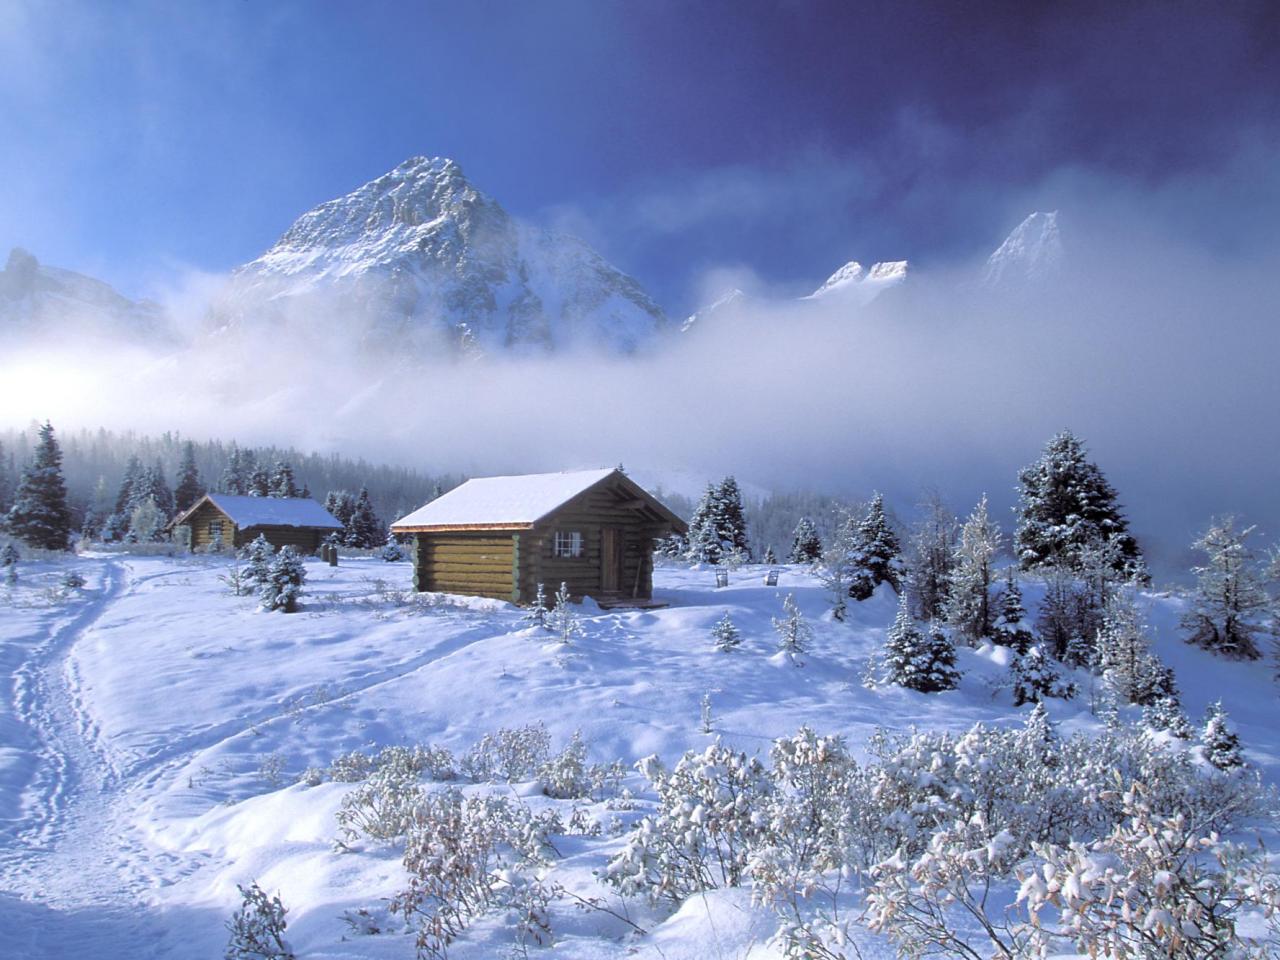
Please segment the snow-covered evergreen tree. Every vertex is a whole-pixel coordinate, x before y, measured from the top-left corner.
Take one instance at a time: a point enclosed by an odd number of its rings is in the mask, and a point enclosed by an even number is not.
[[[362,486],[355,500],[348,523],[347,536],[347,545],[366,549],[379,545],[384,528],[383,524],[374,511],[367,488]]]
[[[205,492],[196,463],[195,446],[188,440],[184,445],[178,472],[177,485],[174,491],[174,502],[175,510],[180,513],[190,508]]]
[[[1183,618],[1182,625],[1188,632],[1187,642],[1233,659],[1256,659],[1262,655],[1255,638],[1264,630],[1260,620],[1272,601],[1264,589],[1256,558],[1246,542],[1254,527],[1237,530],[1235,518],[1229,516],[1213,522],[1193,546],[1207,555],[1207,563],[1193,568],[1197,581],[1190,607]]]
[[[135,507],[130,517],[128,535],[129,542],[155,542],[163,539],[164,530],[166,519],[153,497],[149,496]]]
[[[847,603],[854,574],[854,554],[857,538],[857,520],[851,515],[846,515],[840,523],[824,548],[818,562],[813,567],[815,575],[825,588],[832,602],[833,618],[842,622],[847,614]]]
[[[525,622],[540,627],[546,627],[549,613],[544,583],[539,581],[536,587],[535,599],[521,619]]]
[[[1178,699],[1173,696],[1163,696],[1153,700],[1143,708],[1143,721],[1150,729],[1167,732],[1178,739],[1187,740],[1192,739],[1193,731],[1189,721]]]
[[[239,556],[247,565],[245,576],[251,582],[261,585],[269,579],[271,567],[274,560],[275,552],[274,548],[263,534],[259,534],[254,540],[241,549]]]
[[[717,564],[721,562],[726,552],[736,549],[741,555],[749,559],[750,553],[745,517],[739,489],[734,478],[728,475],[719,485],[709,483],[693,514],[689,524],[687,557],[690,561]]]
[[[1021,590],[1012,567],[1007,570],[1005,583],[996,603],[998,612],[993,628],[993,639],[997,643],[1011,648],[1021,655],[1036,641],[1034,635],[1027,625]]]
[[[723,617],[713,625],[711,632],[715,648],[721,652],[729,652],[737,648],[741,643],[742,639],[740,633],[732,621],[727,610]]]
[[[987,496],[983,495],[978,505],[962,526],[954,560],[945,607],[946,620],[968,644],[973,645],[992,637],[996,615],[990,592],[994,576],[994,562],[1001,543],[1001,529],[988,517]]]
[[[1204,725],[1201,734],[1201,744],[1205,760],[1218,769],[1226,771],[1243,766],[1245,761],[1242,753],[1238,736],[1233,730],[1220,700],[1216,701],[1207,708]]]
[[[258,593],[259,603],[263,610],[280,610],[285,613],[296,612],[298,597],[301,595],[306,578],[305,566],[302,558],[292,546],[285,545],[272,559],[268,568],[265,580],[261,580]]]
[[[923,621],[933,621],[944,617],[958,538],[959,522],[938,494],[933,492],[921,506],[924,516],[913,526],[910,544],[906,588],[914,616]]]
[[[379,555],[385,562],[400,562],[406,559],[406,553],[404,548],[390,528],[388,528],[385,535],[386,537],[385,543]]]
[[[567,583],[562,582],[555,595],[555,602],[546,619],[547,626],[563,644],[569,644],[576,638],[582,637],[585,633],[580,617],[573,609]]]
[[[686,557],[690,550],[688,540],[683,534],[673,533],[655,540],[655,552],[657,556],[669,559],[680,559]]]
[[[295,498],[300,496],[300,491],[296,483],[293,467],[287,460],[277,460],[270,476],[269,483],[269,495],[276,498]]]
[[[857,526],[853,552],[853,576],[849,593],[850,597],[860,601],[868,599],[881,583],[888,583],[897,594],[902,592],[904,573],[900,552],[900,543],[886,516],[882,495],[876,492]]]
[[[898,610],[894,621],[887,631],[883,663],[888,681],[913,690],[928,693],[953,689],[958,682],[959,674],[955,666],[956,658],[954,646],[942,630],[933,624],[926,635],[912,617],[907,599],[904,594],[899,600]]]
[[[249,491],[249,476],[252,469],[252,451],[241,451],[233,441],[228,455],[227,464],[219,482],[220,491],[230,495],[247,495]]]
[[[53,550],[66,550],[70,547],[71,518],[62,471],[62,454],[50,422],[46,422],[39,430],[39,437],[32,459],[23,471],[6,522],[8,531],[23,542],[35,547]]]
[[[12,585],[16,583],[18,578],[18,565],[21,558],[20,552],[13,542],[7,540],[0,548],[0,570],[4,571],[5,580],[7,584]]]
[[[1154,699],[1164,696],[1168,691],[1159,688],[1172,681],[1171,676],[1164,678],[1164,668],[1151,652],[1147,626],[1133,598],[1128,593],[1120,593],[1114,598],[1107,611],[1096,641],[1097,661],[1107,682],[1121,703],[1132,703],[1145,706]]]
[[[3,443],[0,443],[0,520],[7,513],[11,506],[16,489],[17,479],[12,466],[12,453],[6,453]]]
[[[807,622],[795,601],[793,594],[788,594],[783,601],[784,616],[780,618],[771,618],[775,630],[779,636],[778,649],[785,654],[797,665],[801,665],[800,657],[806,652],[813,637],[812,627]]]
[[[823,546],[813,521],[807,517],[802,517],[795,528],[791,550],[788,559],[788,563],[806,564],[818,561],[822,556]]]
[[[768,565],[776,565],[778,561],[772,545],[768,545],[765,550],[762,559],[762,563]]]
[[[130,486],[129,494],[125,507],[125,516],[131,519],[137,508],[151,500],[166,522],[173,514],[174,506],[174,497],[165,477],[162,464],[158,461],[151,467],[143,469]]]
[[[1046,656],[1040,646],[1034,644],[1025,654],[1014,660],[1010,667],[1011,681],[1014,704],[1018,706],[1030,702],[1038,702],[1047,697],[1070,699],[1076,694],[1074,685],[1064,681],[1060,673],[1050,658]]]
[[[1116,492],[1096,465],[1087,459],[1084,444],[1068,430],[1051,437],[1039,459],[1019,472],[1020,494],[1015,541],[1016,552],[1022,569],[1031,570],[1054,561],[1076,569],[1082,547],[1095,540],[1115,544],[1117,570],[1141,568],[1142,556],[1118,504]]]
[[[247,486],[247,495],[257,497],[271,497],[271,475],[264,465],[257,464],[255,458],[255,463],[248,475]]]
[[[344,530],[342,537],[344,542],[350,530],[352,517],[355,507],[355,500],[349,492],[344,490],[330,490],[327,495],[324,504],[325,509],[343,526]]]

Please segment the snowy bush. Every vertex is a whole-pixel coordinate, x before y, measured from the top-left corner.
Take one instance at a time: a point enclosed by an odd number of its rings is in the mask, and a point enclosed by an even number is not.
[[[526,883],[516,870],[521,865],[541,863],[550,833],[564,830],[555,815],[532,815],[527,806],[496,796],[465,796],[454,788],[426,795],[405,838],[404,865],[408,873],[408,886],[391,900],[390,909],[417,927],[416,950],[419,958],[446,958],[449,945],[474,921],[494,905],[529,903],[517,888]]]
[[[492,734],[487,734],[464,755],[459,764],[461,772],[477,782],[519,782],[533,779],[550,757],[550,738],[544,726],[539,723],[516,728],[503,728]]]
[[[385,545],[379,550],[378,554],[381,559],[386,562],[401,562],[405,560],[407,556],[403,546],[392,532],[388,529]]]
[[[297,602],[306,579],[305,567],[302,559],[291,546],[285,546],[279,552],[269,566],[265,579],[260,581],[258,592],[259,603],[262,609],[267,611],[278,610],[287,613],[296,612]]]
[[[543,763],[537,773],[537,778],[544,794],[557,799],[573,799],[588,796],[591,789],[585,744],[582,740],[580,732],[575,732],[569,742],[560,752]]]
[[[417,745],[410,747],[394,745],[385,747],[375,755],[354,751],[340,755],[331,762],[327,772],[328,778],[334,782],[360,782],[385,769],[391,769],[403,775],[423,776],[436,781],[447,781],[456,778],[456,768],[453,755],[447,748],[435,745]]]
[[[583,636],[585,632],[579,616],[572,608],[567,584],[562,582],[555,596],[555,605],[546,617],[546,627],[557,636],[561,643],[568,644],[574,639]]]
[[[6,582],[11,585],[16,583],[18,578],[18,564],[21,558],[19,550],[12,541],[8,541],[0,549],[0,569],[4,570]]]
[[[86,580],[79,572],[73,570],[66,573],[59,579],[59,585],[66,590],[78,590],[82,588],[86,585]]]
[[[1206,761],[1219,770],[1227,771],[1242,767],[1244,762],[1238,737],[1231,727],[1220,700],[1208,706],[1204,727],[1201,734],[1202,753]]]
[[[411,825],[425,795],[418,782],[418,775],[406,766],[388,765],[377,770],[344,797],[336,816],[339,829],[345,840],[350,841],[363,835],[375,840],[391,840],[403,836]]]
[[[654,756],[638,762],[637,767],[659,793],[658,815],[644,818],[622,852],[609,861],[602,878],[625,895],[642,895],[654,901],[665,900],[678,903],[690,894],[709,889],[738,886],[743,880],[752,843],[763,835],[764,826],[757,814],[772,793],[772,785],[760,761],[729,749],[718,740],[701,752],[688,751],[669,772]]]
[[[284,938],[287,911],[278,895],[270,897],[254,881],[248,888],[238,886],[243,902],[227,926],[231,935],[225,954],[226,960],[294,960],[295,956]]]
[[[371,757],[359,751],[352,751],[345,754],[340,755],[332,760],[328,769],[328,778],[334,782],[346,782],[353,783],[365,780],[374,771],[374,763]]]
[[[1064,680],[1051,659],[1046,656],[1040,646],[1036,645],[1029,648],[1026,653],[1014,660],[1010,667],[1010,682],[1015,706],[1031,702],[1039,702],[1046,698],[1071,699],[1077,692],[1074,684]]]

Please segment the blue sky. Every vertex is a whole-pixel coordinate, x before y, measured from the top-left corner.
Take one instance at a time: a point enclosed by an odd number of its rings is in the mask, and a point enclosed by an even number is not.
[[[745,269],[781,291],[812,288],[845,259],[898,259],[937,264],[986,253],[1030,208],[1061,207],[1120,188],[1145,198],[1169,226],[1226,246],[1275,241],[1276,187],[1257,190],[1248,171],[1271,168],[1280,100],[1280,17],[1274,4],[917,4],[784,2],[300,3],[73,3],[6,0],[0,17],[0,246],[24,245],[44,261],[83,270],[138,295],[189,268],[219,272],[258,255],[306,208],[358,186],[413,154],[452,155],[479,186],[516,214],[577,232],[642,281],[674,314],[697,303],[707,271]]]

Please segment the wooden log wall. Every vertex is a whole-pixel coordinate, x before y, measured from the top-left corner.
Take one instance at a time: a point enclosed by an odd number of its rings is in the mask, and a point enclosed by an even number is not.
[[[198,507],[185,524],[191,528],[191,549],[196,550],[207,549],[214,539],[209,530],[210,521],[222,521],[222,541],[225,548],[231,549],[235,544],[237,529],[234,523],[211,504],[207,502]]]
[[[424,533],[415,535],[415,544],[412,554],[415,568],[414,583],[418,591],[438,591],[512,600],[513,570],[516,560],[515,542],[510,534],[492,533],[468,534],[444,534]]]

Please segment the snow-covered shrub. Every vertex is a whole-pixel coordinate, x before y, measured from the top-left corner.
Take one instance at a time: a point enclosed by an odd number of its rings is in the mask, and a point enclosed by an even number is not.
[[[742,642],[741,634],[733,623],[727,610],[724,615],[712,628],[711,633],[715,648],[721,652],[729,652],[738,647]]]
[[[522,882],[514,871],[519,865],[539,862],[549,834],[564,829],[555,816],[533,815],[526,806],[497,796],[466,796],[453,788],[425,795],[405,839],[404,865],[408,874],[408,886],[393,898],[389,908],[417,928],[416,948],[419,958],[444,958],[452,941],[495,903],[509,903],[510,888]]]
[[[318,786],[324,782],[325,778],[325,768],[314,766],[308,766],[298,778],[298,782],[310,787]]]
[[[373,771],[375,766],[371,757],[359,751],[353,751],[336,757],[332,760],[327,771],[329,779],[334,782],[342,782],[353,783],[365,780]]]
[[[518,782],[533,779],[550,757],[550,737],[543,725],[539,723],[515,728],[503,728],[492,734],[486,734],[462,758],[459,765],[462,773],[478,782]]]
[[[388,562],[403,562],[406,558],[406,553],[402,545],[396,537],[395,534],[388,530],[385,544],[381,549],[378,554],[383,561]]]
[[[1143,722],[1152,729],[1158,731],[1166,731],[1173,736],[1185,740],[1191,739],[1193,732],[1189,721],[1178,699],[1172,696],[1164,696],[1154,700],[1143,708]]]
[[[813,637],[813,630],[806,620],[795,601],[793,594],[788,594],[783,601],[784,617],[771,619],[779,638],[778,649],[797,665],[802,665],[801,657],[806,652]]]
[[[754,758],[727,748],[718,740],[700,752],[688,751],[669,772],[655,756],[640,761],[636,766],[651,783],[659,796],[658,814],[643,819],[623,851],[609,861],[602,878],[625,895],[642,895],[654,901],[665,900],[678,903],[692,893],[709,889],[738,886],[743,882],[751,847],[766,829],[758,816],[772,793],[772,784],[764,767]]]
[[[84,587],[86,583],[85,577],[77,571],[72,570],[67,572],[60,578],[59,585],[66,590],[78,590]]]
[[[1020,588],[1012,567],[1007,572],[1005,584],[998,599],[997,606],[998,611],[993,627],[993,642],[1012,648],[1019,655],[1025,654],[1036,639],[1028,626]]]
[[[402,837],[411,825],[425,795],[418,781],[418,774],[406,765],[389,764],[378,769],[344,797],[336,816],[339,829],[345,840],[350,841],[362,835],[375,840],[390,840]]]
[[[305,566],[302,559],[291,546],[284,546],[275,557],[270,566],[265,580],[260,581],[258,592],[259,603],[262,609],[267,611],[280,610],[286,613],[296,612],[298,598],[301,594],[306,578]]]
[[[0,569],[4,570],[6,582],[11,585],[16,583],[18,578],[18,564],[21,558],[19,550],[12,541],[8,541],[0,549]]]
[[[537,778],[544,794],[557,799],[576,799],[588,796],[591,789],[586,747],[579,732],[575,732],[567,745],[558,753],[542,764],[537,773]]]
[[[1010,664],[1010,680],[1014,703],[1018,706],[1031,702],[1038,702],[1046,698],[1071,699],[1077,692],[1074,684],[1064,679],[1052,660],[1046,656],[1039,645],[1034,645]]]
[[[554,608],[546,615],[546,625],[557,637],[561,643],[568,644],[574,639],[584,635],[585,631],[579,616],[572,608],[567,584],[562,582],[555,596]]]
[[[408,747],[394,745],[385,747],[373,756],[355,750],[334,758],[327,771],[328,778],[334,782],[360,782],[385,769],[392,769],[393,775],[418,777],[423,776],[435,781],[447,781],[456,778],[456,768],[453,755],[447,748],[431,744]]]
[[[245,572],[246,582],[256,586],[266,581],[269,577],[271,567],[275,557],[275,549],[263,534],[260,535],[240,550],[237,555],[238,559],[245,561],[247,568]]]
[[[243,902],[227,925],[231,935],[225,954],[226,960],[295,960],[295,955],[284,938],[287,911],[278,895],[270,897],[254,882],[247,888],[237,885]]]

